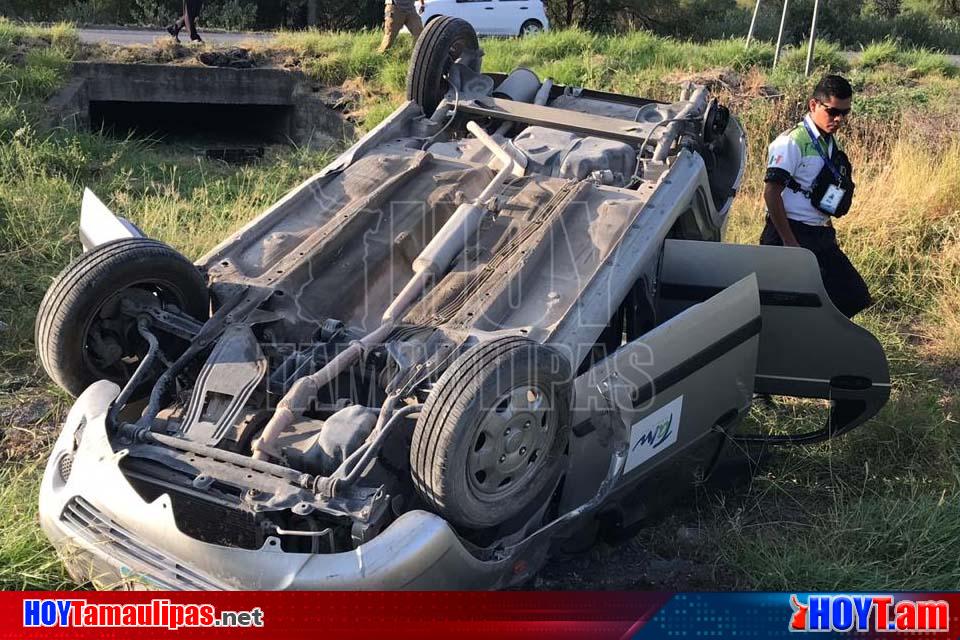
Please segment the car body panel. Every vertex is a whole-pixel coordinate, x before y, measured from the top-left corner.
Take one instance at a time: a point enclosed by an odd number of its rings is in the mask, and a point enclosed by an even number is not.
[[[632,464],[629,453],[619,484],[629,487],[698,445],[706,451],[698,461],[703,474],[751,404],[761,322],[756,278],[752,273],[699,304],[693,305],[638,339],[623,346],[576,379],[570,469],[561,504],[571,508],[589,498],[603,479],[604,464],[618,447],[628,446],[639,462]],[[691,479],[698,471],[697,466],[688,463],[686,470]],[[656,429],[668,420],[666,429]]]
[[[543,4],[540,0],[426,0],[424,12],[420,15],[425,24],[437,16],[449,16],[463,19],[470,23],[480,35],[515,36],[520,34],[522,25],[529,20],[536,20],[541,24],[543,30],[549,30],[549,21],[546,16]]]
[[[669,240],[665,243],[658,305],[668,317],[750,273],[755,273],[759,283],[763,322],[758,359],[755,390],[759,393],[829,399],[846,407],[843,430],[849,430],[877,412],[886,402],[890,392],[890,374],[882,346],[870,332],[848,320],[832,303],[824,287],[815,256],[806,249]]]
[[[81,206],[80,223],[80,238],[84,251],[88,251],[105,243],[125,238],[144,237],[142,232],[131,222],[114,214],[90,189],[85,189]]]

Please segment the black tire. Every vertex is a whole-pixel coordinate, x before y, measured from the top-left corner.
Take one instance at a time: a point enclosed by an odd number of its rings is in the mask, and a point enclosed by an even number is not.
[[[428,506],[457,526],[485,528],[501,524],[529,509],[561,472],[569,431],[572,374],[569,363],[558,351],[524,338],[506,337],[478,345],[465,352],[445,371],[433,388],[418,418],[411,443],[410,462],[414,485]],[[516,395],[538,394],[525,410],[513,405]]]
[[[518,36],[521,37],[532,35],[543,32],[543,25],[539,20],[533,19],[529,19],[522,24]]]
[[[469,23],[462,19],[443,16],[429,21],[415,44],[407,76],[407,97],[421,106],[425,115],[431,116],[448,90],[446,79],[451,63],[459,59],[463,51],[472,50],[479,51],[479,45],[476,33]],[[476,55],[471,68],[479,72],[479,55]]]
[[[132,327],[115,312],[122,294],[136,288],[141,297],[145,294],[165,305],[172,304],[200,321],[208,317],[209,300],[204,278],[190,261],[170,247],[158,241],[145,238],[132,238],[110,242],[81,255],[54,279],[38,309],[35,328],[35,341],[42,366],[51,379],[70,394],[77,396],[90,384],[100,379],[109,379],[122,385],[135,364],[125,362],[140,357],[146,352],[146,344],[136,332],[135,320]],[[123,360],[105,365],[91,348],[91,339],[104,340],[101,331],[108,331],[111,344],[116,344]],[[103,329],[107,322],[111,323],[111,329]],[[167,356],[177,355],[166,351]]]

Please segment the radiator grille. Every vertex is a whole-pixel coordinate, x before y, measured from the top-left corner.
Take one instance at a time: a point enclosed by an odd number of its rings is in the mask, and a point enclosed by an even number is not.
[[[169,590],[219,590],[224,588],[192,569],[182,565],[172,558],[140,542],[131,534],[102,513],[81,497],[74,497],[66,505],[61,515],[61,521],[67,525],[79,536],[91,544],[106,549],[108,554],[137,569],[146,568],[142,573],[150,582],[161,588]]]

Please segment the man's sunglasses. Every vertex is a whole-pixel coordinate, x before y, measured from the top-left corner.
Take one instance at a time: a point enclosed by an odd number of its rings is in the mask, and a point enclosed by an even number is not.
[[[822,102],[818,100],[818,104],[820,104],[831,118],[835,118],[839,116],[846,117],[851,113],[851,108],[842,109],[834,107],[828,106]]]

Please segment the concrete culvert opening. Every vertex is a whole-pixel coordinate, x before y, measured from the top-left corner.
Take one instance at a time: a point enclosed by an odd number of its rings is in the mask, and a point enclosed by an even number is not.
[[[353,125],[316,97],[310,82],[301,74],[279,69],[238,69],[211,67],[101,63],[76,63],[73,68],[73,80],[47,105],[56,125],[125,137],[132,134],[180,143],[261,145],[265,144],[288,143],[326,148],[354,137]]]
[[[295,107],[288,105],[225,104],[112,101],[91,100],[89,104],[90,130],[118,137],[142,136],[169,141],[205,141],[244,144],[267,143],[289,143],[291,139],[291,127]]]

